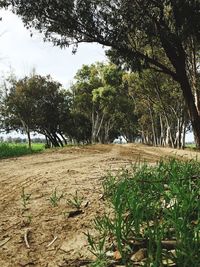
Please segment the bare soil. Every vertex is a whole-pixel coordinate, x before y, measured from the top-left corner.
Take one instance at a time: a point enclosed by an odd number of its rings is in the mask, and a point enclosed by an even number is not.
[[[0,161],[0,267],[7,267],[30,266],[48,267],[65,266],[87,266],[87,260],[92,259],[92,255],[88,249],[87,239],[84,233],[89,231],[93,231],[93,220],[96,216],[104,213],[104,202],[101,197],[102,191],[102,181],[108,171],[116,171],[125,166],[128,166],[138,160],[154,163],[161,158],[165,158],[169,156],[177,156],[189,158],[198,158],[200,154],[190,151],[185,151],[162,148],[156,148],[132,144],[125,145],[97,145],[81,147],[74,147],[48,151],[41,154],[3,160]],[[69,217],[69,212],[76,210],[67,203],[67,199],[72,199],[76,192],[84,199],[82,209],[82,213]],[[53,207],[49,199],[55,189],[58,195],[64,194],[57,207]],[[23,187],[26,194],[31,194],[29,202],[24,209],[21,195]],[[27,245],[24,238],[26,230],[28,233],[27,237],[28,243]],[[50,244],[53,239],[55,238],[54,242]]]

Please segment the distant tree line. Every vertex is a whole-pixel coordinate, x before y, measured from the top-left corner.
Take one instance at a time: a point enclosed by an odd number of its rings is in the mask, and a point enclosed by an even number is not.
[[[0,142],[14,143],[17,144],[26,144],[27,142],[27,138],[23,137],[14,137],[10,136],[6,137],[4,136],[0,136]],[[39,137],[32,137],[31,139],[31,143],[44,143],[45,145],[46,141],[44,138]]]
[[[137,138],[144,144],[164,146],[168,146],[176,148],[183,148],[185,145],[185,134],[190,128],[191,124],[183,97],[180,91],[179,84],[165,74],[158,75],[155,71],[146,69],[140,72],[136,72],[125,71],[123,68],[112,63],[107,64],[97,63],[89,66],[84,64],[75,76],[73,85],[67,90],[63,88],[61,84],[55,81],[49,76],[42,76],[34,73],[21,79],[17,79],[14,75],[11,75],[4,80],[1,87],[0,108],[1,128],[8,132],[16,130],[27,134],[29,145],[31,148],[31,138],[30,133],[34,132],[45,135],[47,146],[52,147],[63,146],[70,142],[77,143],[111,143],[118,135],[123,135],[128,141],[132,142]]]
[[[4,80],[1,90],[1,128],[9,132],[13,130],[20,131],[27,134],[29,145],[31,148],[31,140],[30,133],[34,131],[45,136],[47,145],[52,146],[64,146],[67,142],[86,143],[94,143],[98,142],[107,143],[112,141],[117,135],[121,134],[125,135],[132,141],[136,133],[136,118],[134,114],[133,102],[128,92],[128,87],[123,81],[123,72],[113,64],[105,65],[99,63],[89,66],[85,66],[77,72],[73,86],[68,90],[64,90],[59,82],[53,81],[49,75],[45,77],[34,74],[22,79],[17,79],[13,76],[7,78],[6,83]]]

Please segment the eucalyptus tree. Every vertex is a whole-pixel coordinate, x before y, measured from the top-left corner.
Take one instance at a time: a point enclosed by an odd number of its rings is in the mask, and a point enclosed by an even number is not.
[[[126,85],[123,81],[123,72],[113,64],[105,64],[97,63],[90,66],[83,66],[77,73],[75,82],[72,88],[74,96],[74,109],[76,112],[83,113],[91,122],[91,143],[100,142],[109,142],[113,136],[114,132],[117,135],[121,133],[128,133],[128,128],[131,131],[133,132],[129,134],[130,138],[134,134],[133,127],[128,127],[135,121],[135,117],[133,115],[134,108],[133,107],[133,102],[128,94],[128,89]],[[127,130],[125,131],[126,126]]]
[[[44,33],[44,38],[61,47],[66,47],[73,43],[75,51],[78,44],[82,42],[97,42],[105,46],[111,47],[118,60],[125,61],[130,68],[152,68],[158,72],[165,73],[179,83],[187,107],[194,132],[197,147],[200,148],[200,126],[199,95],[193,91],[198,89],[194,87],[192,81],[189,76],[187,62],[191,62],[188,48],[192,39],[196,48],[200,43],[200,22],[199,18],[200,6],[200,0],[120,0],[55,0],[40,0],[36,1],[28,0],[7,0],[12,4],[14,12],[22,17],[23,21],[28,28],[33,27]],[[163,61],[163,57],[167,59],[167,64]],[[197,69],[196,63],[194,63],[195,73]],[[160,52],[157,53],[158,48]]]
[[[180,92],[178,83],[176,83],[166,75],[157,75],[154,71],[146,70],[139,74],[137,73],[131,73],[126,76],[129,86],[129,91],[135,102],[135,111],[138,117],[140,134],[144,143],[156,145],[169,146],[181,148],[184,147],[186,130],[189,124],[189,121],[182,95]]]

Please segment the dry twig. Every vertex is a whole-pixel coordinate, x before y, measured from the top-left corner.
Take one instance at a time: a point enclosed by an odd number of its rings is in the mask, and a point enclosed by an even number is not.
[[[28,229],[26,229],[24,235],[24,240],[27,248],[31,248],[30,247],[28,240],[28,234],[30,230]]]
[[[11,238],[12,237],[8,237],[4,239],[5,240],[0,241],[0,247],[5,245]]]
[[[58,237],[56,235],[53,240],[46,246],[49,247],[56,241]]]

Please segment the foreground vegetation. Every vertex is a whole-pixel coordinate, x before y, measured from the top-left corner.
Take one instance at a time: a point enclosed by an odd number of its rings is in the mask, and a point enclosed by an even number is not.
[[[31,149],[30,150],[26,144],[22,144],[6,143],[2,143],[4,142],[0,143],[0,159],[5,158],[14,157],[23,156],[21,155],[26,155],[34,153],[36,153],[40,152],[44,150],[44,144],[33,144]]]
[[[103,185],[104,189],[104,197],[111,211],[110,213],[95,219],[95,227],[99,234],[97,239],[88,234],[88,240],[91,246],[91,250],[97,257],[97,261],[90,266],[111,266],[110,264],[115,261],[126,266],[153,266],[157,267],[164,266],[191,266],[196,267],[200,266],[200,227],[199,223],[200,213],[200,204],[199,200],[200,194],[200,181],[199,176],[200,168],[200,164],[195,161],[184,162],[171,159],[166,162],[162,161],[155,166],[140,165],[134,166],[131,170],[125,169],[117,175],[109,174]]]

